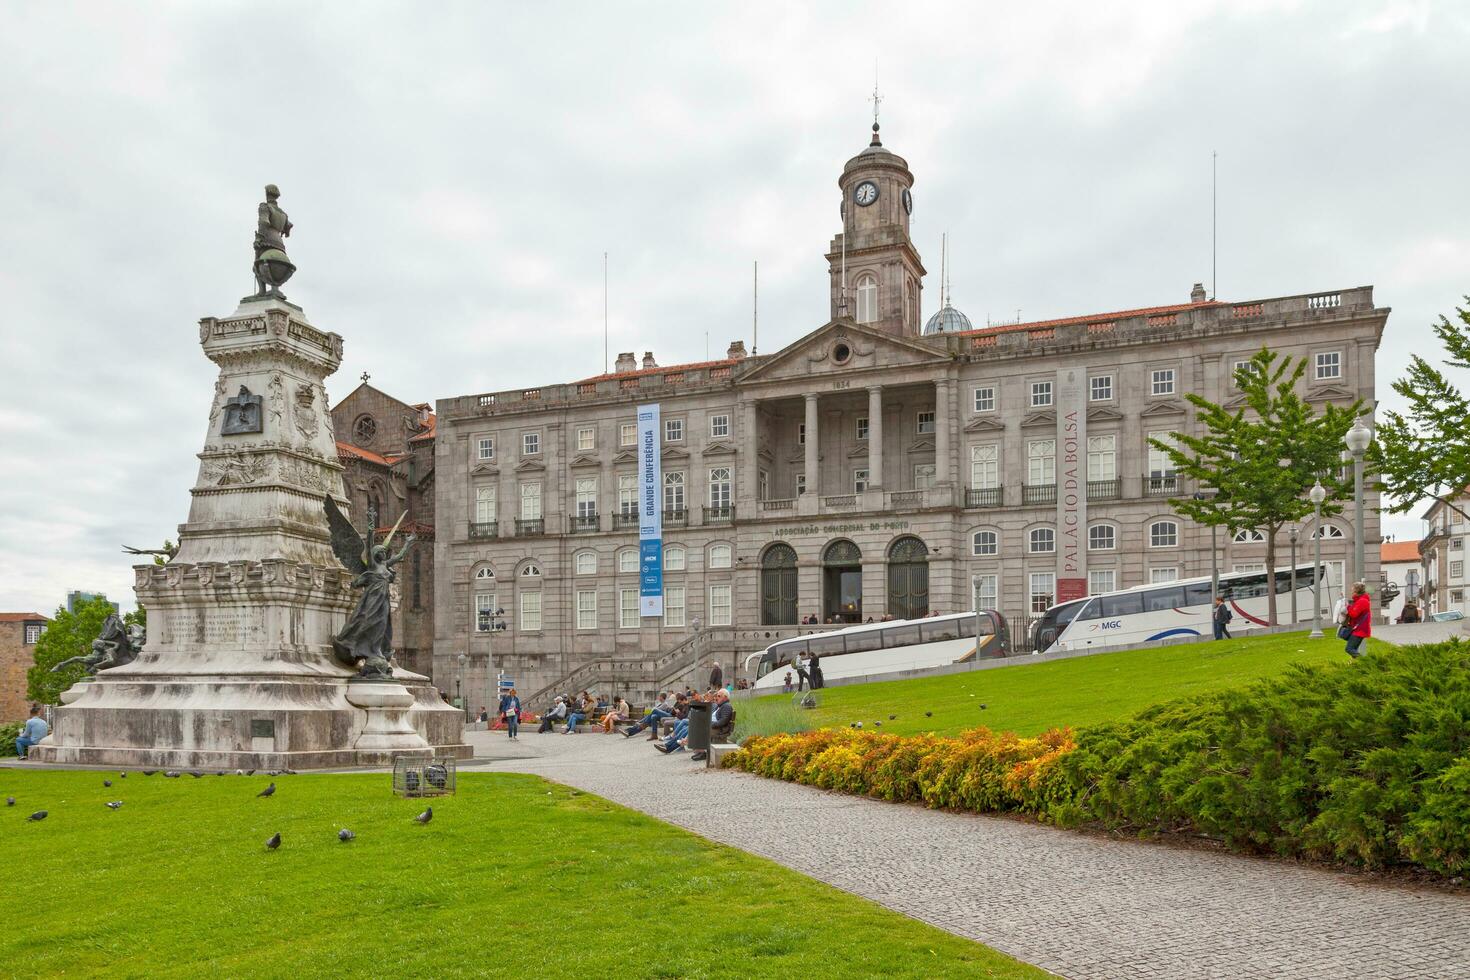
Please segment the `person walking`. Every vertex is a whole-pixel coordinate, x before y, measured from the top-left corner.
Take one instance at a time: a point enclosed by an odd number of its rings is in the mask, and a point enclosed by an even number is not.
[[[808,661],[805,654],[799,654],[795,662],[795,667],[798,677],[797,693],[799,693],[804,689],[804,685],[810,685],[811,678],[808,672]]]
[[[500,714],[508,733],[508,740],[517,740],[519,717],[521,710],[521,703],[516,688],[511,687],[502,695],[499,705]]]
[[[712,689],[722,688],[724,686],[723,677],[723,672],[720,664],[717,660],[711,662],[710,666],[709,687]]]
[[[1364,640],[1371,636],[1372,604],[1364,582],[1356,582],[1353,588],[1353,596],[1345,611],[1342,628],[1348,635],[1344,637],[1346,641],[1345,652],[1354,659],[1359,658]]]
[[[1212,615],[1213,623],[1213,639],[1218,640],[1232,638],[1227,625],[1233,618],[1233,614],[1223,597],[1217,596],[1214,601],[1215,603]]]
[[[820,665],[820,654],[813,654],[808,665],[809,681],[811,689],[815,690],[824,686],[824,677]]]
[[[22,761],[28,759],[28,749],[37,744],[49,734],[49,725],[44,719],[40,717],[41,709],[39,705],[31,705],[29,716],[23,727],[22,732],[15,742],[16,753]]]

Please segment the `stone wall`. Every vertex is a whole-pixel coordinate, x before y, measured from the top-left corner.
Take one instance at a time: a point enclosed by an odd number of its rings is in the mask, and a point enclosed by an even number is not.
[[[34,663],[35,644],[26,642],[27,625],[45,625],[45,618],[13,618],[7,613],[0,621],[0,723],[19,721],[27,717],[30,703],[26,696],[28,670]]]

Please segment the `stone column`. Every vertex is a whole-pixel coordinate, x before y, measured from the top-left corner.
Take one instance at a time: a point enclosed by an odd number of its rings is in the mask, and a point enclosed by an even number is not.
[[[816,500],[821,490],[819,482],[819,455],[818,432],[819,426],[818,397],[817,393],[807,393],[805,397],[805,447],[804,468],[807,494]]]
[[[738,448],[743,486],[739,488],[739,495],[748,502],[749,512],[745,516],[749,518],[759,513],[759,467],[757,426],[759,401],[752,399],[743,403],[740,436]]]
[[[879,384],[868,388],[869,407],[868,424],[868,464],[869,472],[868,489],[873,490],[882,490],[885,484],[884,477],[882,406],[882,388]]]
[[[950,431],[951,413],[950,398],[952,382],[948,379],[941,379],[935,382],[935,456],[936,464],[935,479],[938,486],[948,486],[951,481],[951,466]]]

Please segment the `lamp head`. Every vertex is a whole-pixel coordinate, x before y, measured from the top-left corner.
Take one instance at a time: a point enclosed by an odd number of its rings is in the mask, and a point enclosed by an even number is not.
[[[1372,441],[1372,432],[1364,425],[1361,417],[1355,420],[1354,424],[1347,432],[1344,439],[1349,451],[1355,458],[1360,457],[1366,452]]]
[[[1319,479],[1314,485],[1309,492],[1309,497],[1313,504],[1318,507],[1325,501],[1327,494]]]

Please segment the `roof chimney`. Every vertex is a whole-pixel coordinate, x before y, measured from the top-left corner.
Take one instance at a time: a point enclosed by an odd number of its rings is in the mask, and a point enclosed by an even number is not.
[[[1194,283],[1190,296],[1191,302],[1195,304],[1200,304],[1206,301],[1207,295],[1202,283]]]
[[[642,368],[646,370],[658,367],[651,351],[645,351],[643,355],[642,364]]]
[[[736,340],[731,342],[727,350],[727,359],[744,359],[747,355],[743,340]]]
[[[637,361],[634,352],[620,352],[617,357],[615,364],[615,373],[620,373],[637,370]]]

